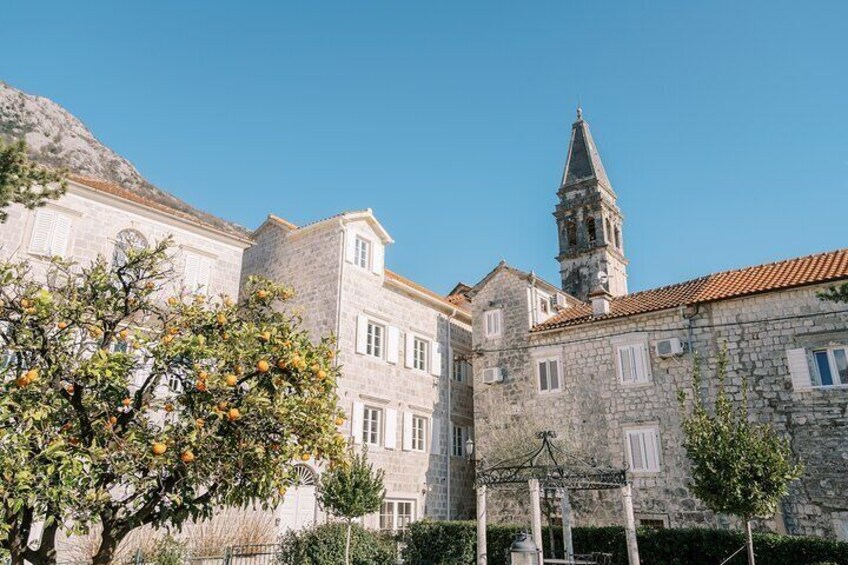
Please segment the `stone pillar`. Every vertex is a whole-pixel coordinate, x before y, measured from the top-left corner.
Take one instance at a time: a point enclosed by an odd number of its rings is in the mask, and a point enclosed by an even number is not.
[[[572,534],[572,516],[569,492],[567,489],[561,489],[561,503],[563,526],[563,541],[566,560],[573,560],[574,556],[574,552]]]
[[[531,499],[531,519],[532,537],[534,542],[539,550],[541,563],[543,556],[543,547],[542,524],[541,516],[540,491],[540,484],[538,479],[532,479],[528,480]]]
[[[486,486],[482,485],[477,487],[477,565],[487,565],[487,519],[486,496]]]
[[[635,518],[633,509],[632,498],[632,492],[630,484],[627,484],[621,488],[625,518],[625,531],[629,565],[640,565],[636,532]]]

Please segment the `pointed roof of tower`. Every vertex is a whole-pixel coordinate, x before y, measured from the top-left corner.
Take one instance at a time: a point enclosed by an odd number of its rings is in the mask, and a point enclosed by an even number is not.
[[[566,164],[561,185],[563,187],[569,187],[588,180],[596,180],[607,188],[612,189],[587,123],[582,117],[582,108],[577,107],[577,118],[573,125]]]

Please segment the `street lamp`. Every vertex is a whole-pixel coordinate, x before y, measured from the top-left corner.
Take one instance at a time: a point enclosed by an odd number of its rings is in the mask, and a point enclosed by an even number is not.
[[[539,552],[535,543],[526,532],[519,532],[516,536],[510,548],[510,561],[511,565],[539,565]]]
[[[474,449],[475,445],[473,440],[469,437],[465,443],[465,450],[467,457],[468,461],[472,461]]]

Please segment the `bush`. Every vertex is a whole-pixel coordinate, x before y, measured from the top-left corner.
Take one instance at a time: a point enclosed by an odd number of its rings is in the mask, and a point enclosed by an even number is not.
[[[346,533],[346,523],[327,523],[296,532],[290,530],[280,538],[280,553],[275,561],[276,565],[323,565],[344,563],[344,553]],[[396,561],[396,542],[392,537],[367,530],[355,523],[352,528],[350,558],[352,565],[393,565]]]
[[[638,533],[640,556],[643,565],[714,565],[721,562],[744,544],[744,535],[738,532],[700,528],[684,529],[662,529],[642,528]],[[406,546],[403,553],[406,563],[413,565],[474,565],[476,553],[476,524],[472,522],[438,522],[425,520],[411,525],[404,539]],[[823,565],[827,563],[848,565],[848,543],[816,538],[762,534],[757,534],[753,537],[758,561],[770,565]],[[613,553],[613,565],[627,565],[625,533],[622,527],[578,527],[573,529],[573,540],[576,553],[604,552]],[[489,565],[506,565],[508,561],[507,552],[516,532],[528,529],[523,526],[492,524],[487,527],[487,549]],[[561,529],[555,528],[554,535],[557,555],[562,553]],[[748,562],[744,550],[727,565],[743,565]],[[546,556],[550,554],[548,528],[543,533]]]

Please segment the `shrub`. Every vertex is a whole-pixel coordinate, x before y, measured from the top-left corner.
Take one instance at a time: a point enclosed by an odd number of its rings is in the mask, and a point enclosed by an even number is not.
[[[659,529],[645,528],[639,530],[638,537],[641,562],[645,565],[714,565],[721,562],[744,544],[744,535],[738,532],[700,528],[684,529]],[[412,524],[404,538],[406,545],[403,553],[406,563],[413,565],[474,565],[476,553],[476,524],[472,522],[438,522],[426,520]],[[816,538],[767,534],[757,534],[754,539],[756,552],[760,561],[772,565],[822,565],[829,563],[848,565],[848,543]],[[577,553],[603,552],[613,553],[613,565],[627,565],[625,533],[622,527],[578,527],[573,529],[574,548]],[[515,525],[490,524],[487,529],[487,551],[489,565],[506,565],[508,561],[507,553],[515,534],[528,528]],[[555,528],[554,535],[557,555],[562,553],[561,529]],[[743,565],[747,560],[746,552],[741,552],[727,565]],[[546,555],[550,555],[548,531],[546,527],[543,536]]]
[[[280,552],[275,561],[276,565],[321,565],[343,563],[347,525],[342,523],[327,523],[306,530],[286,532],[280,539]],[[367,530],[355,523],[352,528],[350,555],[351,565],[393,565],[396,561],[396,542],[392,537]]]

